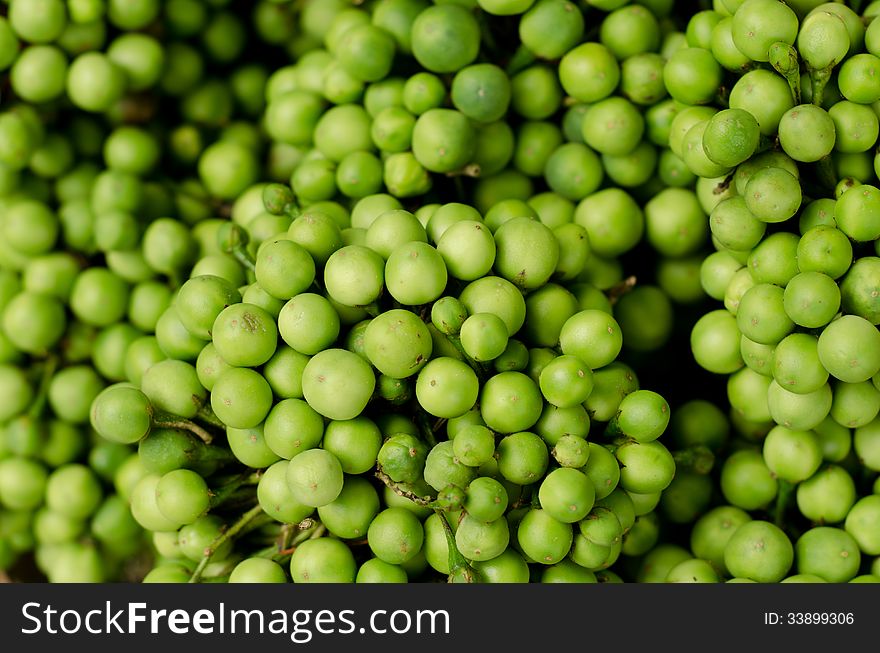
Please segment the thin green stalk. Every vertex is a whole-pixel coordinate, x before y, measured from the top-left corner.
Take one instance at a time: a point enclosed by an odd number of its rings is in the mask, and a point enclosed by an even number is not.
[[[604,436],[611,439],[620,436],[624,434],[619,425],[616,414],[607,424],[604,430]]]
[[[386,474],[382,470],[377,468],[375,475],[384,484],[399,496],[406,498],[419,505],[427,507],[436,499],[430,496],[424,497],[416,494],[411,491],[404,488],[403,485],[394,481]]]
[[[791,497],[795,489],[795,485],[788,481],[779,478],[778,483],[778,488],[774,513],[774,521],[777,526],[781,528],[785,521],[785,514]]]
[[[250,255],[244,247],[237,247],[232,250],[232,254],[246,269],[253,271],[255,270],[255,261]]]
[[[439,517],[445,533],[449,555],[449,567],[450,571],[448,578],[448,583],[476,583],[480,582],[479,575],[457,548],[455,537],[445,513],[441,510],[435,508],[435,514]]]
[[[224,543],[238,535],[250,522],[263,513],[262,507],[258,505],[252,508],[242,515],[237,522],[236,522],[214,540],[210,546],[206,548],[204,555],[195,569],[189,581],[191,583],[199,583],[201,576],[214,554]]]
[[[470,163],[456,170],[446,173],[447,177],[456,177],[461,176],[473,178],[478,178],[481,174],[481,168],[479,164],[475,163]]]
[[[283,564],[290,558],[300,544],[306,541],[322,537],[326,532],[326,527],[319,522],[315,522],[309,527],[298,532],[292,537],[284,548],[279,550],[275,549],[269,557],[274,561]]]
[[[59,363],[57,355],[51,355],[45,361],[42,368],[40,382],[37,393],[28,410],[28,416],[36,420],[41,416],[45,408],[48,398],[49,387]]]
[[[238,476],[233,480],[210,491],[210,504],[211,508],[219,506],[231,497],[245,485],[251,485],[259,481],[259,476],[255,473],[247,472]]]
[[[812,97],[811,102],[816,106],[822,106],[824,98],[824,91],[827,84],[831,77],[834,66],[833,65],[823,69],[816,69],[810,70],[810,74],[812,91]]]
[[[188,419],[166,413],[157,412],[153,414],[152,422],[155,427],[176,429],[189,431],[208,444],[212,443],[213,435],[201,426]]]
[[[231,254],[247,269],[252,272],[255,270],[255,260],[247,248],[249,237],[246,231],[238,225],[234,223],[228,223],[222,227],[218,235],[220,248],[226,253]]]
[[[462,357],[465,362],[467,362],[476,373],[481,382],[486,380],[490,375],[489,371],[485,366],[474,359],[466,352],[459,337],[451,334],[446,334],[446,338],[456,349]]]
[[[609,301],[614,304],[624,295],[631,291],[636,285],[637,279],[634,275],[625,279],[608,290]]]
[[[535,62],[537,58],[533,52],[522,43],[511,58],[506,67],[506,71],[507,75],[512,77]]]
[[[206,403],[199,410],[196,416],[196,418],[205,423],[218,429],[225,430],[226,426],[215,414],[210,405]]]
[[[770,47],[769,54],[769,62],[777,72],[785,78],[789,85],[795,105],[799,105],[801,101],[800,70],[800,64],[797,52],[793,46],[784,42],[777,42]]]
[[[288,548],[291,544],[297,530],[296,526],[293,524],[284,524],[281,532],[276,541],[276,551],[282,551]]]

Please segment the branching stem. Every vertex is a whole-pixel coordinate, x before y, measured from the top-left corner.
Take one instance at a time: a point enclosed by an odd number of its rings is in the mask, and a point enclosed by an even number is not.
[[[154,413],[152,420],[154,426],[160,428],[166,428],[184,430],[190,432],[198,437],[207,444],[211,443],[213,439],[213,435],[204,428],[191,420],[165,413]]]
[[[262,507],[257,505],[246,512],[232,525],[213,541],[210,546],[205,549],[204,554],[198,565],[195,569],[189,581],[191,583],[199,583],[202,574],[216,552],[224,543],[238,535],[250,522],[263,513]]]
[[[429,507],[435,499],[434,497],[423,497],[405,489],[402,485],[392,480],[389,476],[378,468],[375,473],[376,478],[380,480],[388,487],[399,496],[406,498],[419,505]]]

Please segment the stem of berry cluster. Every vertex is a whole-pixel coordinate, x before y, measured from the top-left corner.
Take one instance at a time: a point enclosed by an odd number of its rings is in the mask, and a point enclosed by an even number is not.
[[[490,375],[489,369],[486,366],[472,358],[465,350],[458,336],[447,334],[446,337],[451,344],[452,344],[462,357],[464,361],[468,363],[475,372],[481,381],[485,381]]]
[[[152,422],[155,427],[176,429],[189,431],[208,444],[212,443],[213,435],[201,426],[190,420],[170,414],[157,412],[153,414]]]
[[[204,403],[199,409],[196,418],[208,425],[225,431],[226,426],[215,414],[209,403]]]
[[[810,70],[810,74],[812,91],[812,97],[811,102],[816,106],[821,107],[824,99],[824,91],[827,84],[831,77],[834,66],[833,65],[823,69],[816,69]]]
[[[799,105],[801,101],[800,74],[800,64],[797,52],[793,46],[784,42],[777,42],[772,45],[769,51],[769,61],[773,68],[785,78],[789,85],[795,105]]]
[[[211,508],[219,506],[232,496],[243,486],[248,485],[252,485],[258,482],[259,478],[258,473],[248,471],[239,475],[227,483],[211,490],[210,503]]]
[[[384,484],[399,496],[406,498],[419,505],[427,507],[436,499],[430,496],[424,497],[416,494],[411,491],[406,489],[400,484],[394,481],[386,474],[382,470],[377,468],[375,475]]]
[[[624,295],[631,291],[636,285],[637,279],[633,274],[611,288],[608,292],[609,301],[614,304]]]
[[[216,552],[225,542],[231,539],[241,532],[246,526],[263,512],[261,505],[256,505],[242,515],[239,519],[212,542],[210,546],[205,549],[203,557],[194,571],[189,581],[191,583],[199,583],[202,574]]]
[[[39,418],[43,412],[48,399],[48,395],[49,387],[53,378],[59,362],[57,356],[53,355],[45,359],[41,373],[40,382],[36,396],[32,402],[28,410],[28,416],[34,419]]]
[[[788,506],[789,500],[795,488],[795,484],[779,478],[778,483],[778,489],[774,514],[774,521],[777,526],[782,527],[786,510]]]
[[[448,583],[475,583],[479,582],[479,574],[469,563],[465,557],[459,551],[456,543],[455,536],[452,530],[445,513],[439,509],[435,509],[435,514],[439,517],[445,533],[449,555],[449,568]]]

